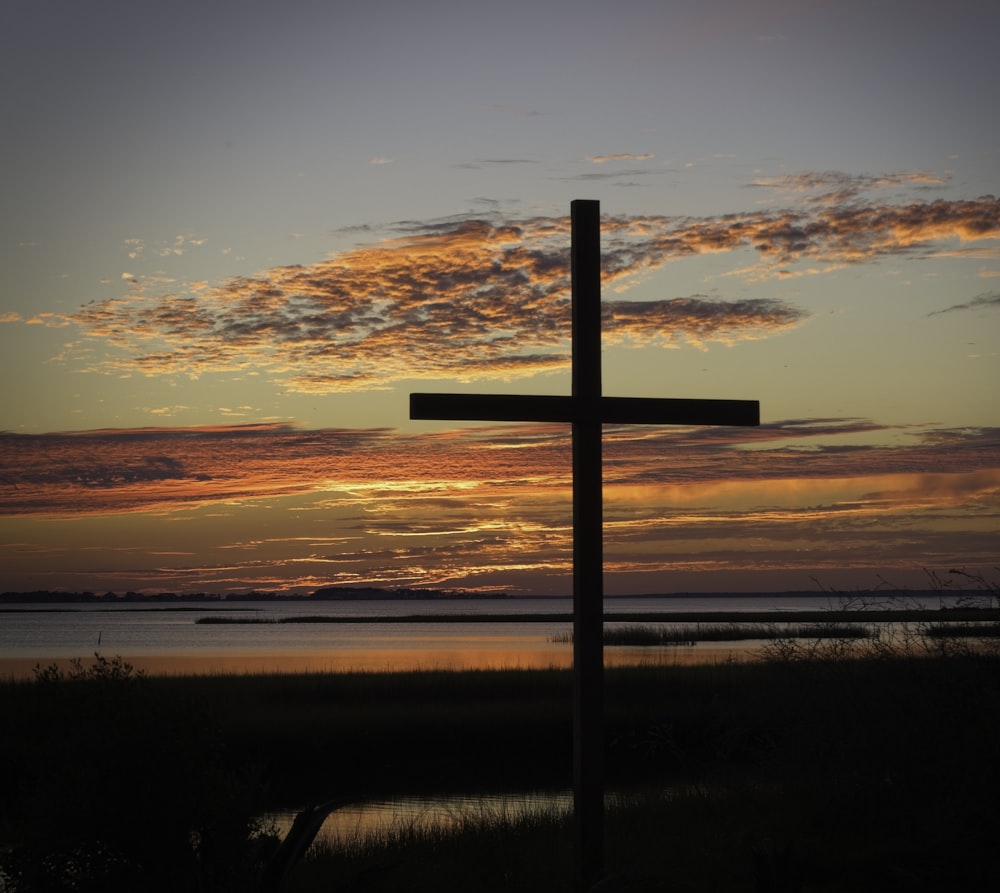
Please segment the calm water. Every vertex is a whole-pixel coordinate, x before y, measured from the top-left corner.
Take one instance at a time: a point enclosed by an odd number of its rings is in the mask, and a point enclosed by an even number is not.
[[[150,673],[286,672],[409,669],[529,668],[571,665],[571,644],[553,641],[572,632],[570,621],[503,622],[478,620],[485,614],[570,614],[573,602],[565,598],[515,598],[500,600],[425,601],[255,602],[210,605],[193,603],[182,606],[126,604],[5,605],[0,608],[0,677],[27,676],[36,664],[91,658],[96,651],[106,656],[120,655]],[[606,610],[636,613],[726,611],[781,610],[790,613],[839,607],[828,595],[728,596],[605,599]],[[683,647],[605,649],[608,665],[647,662],[697,662],[739,658],[755,648],[752,643],[704,643]],[[196,619],[206,616],[245,617],[276,619],[299,616],[360,617],[384,618],[412,615],[461,615],[462,621],[445,623],[197,624]],[[939,608],[941,601],[936,594],[924,600],[928,608]]]
[[[571,791],[527,791],[473,795],[455,795],[435,797],[403,797],[366,801],[346,805],[332,812],[321,827],[315,842],[330,846],[347,845],[372,836],[383,836],[401,829],[427,830],[453,828],[469,822],[490,823],[503,819],[514,819],[533,814],[568,815],[572,810],[573,797]],[[286,835],[296,817],[297,809],[269,813],[266,817],[274,821],[282,838]]]

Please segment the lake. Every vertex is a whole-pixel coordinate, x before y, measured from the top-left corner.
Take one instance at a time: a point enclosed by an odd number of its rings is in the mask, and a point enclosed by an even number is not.
[[[80,658],[87,662],[97,651],[107,657],[119,655],[149,674],[312,672],[569,667],[572,661],[571,620],[540,619],[526,622],[522,616],[569,615],[573,611],[571,598],[517,598],[502,599],[194,602],[167,605],[161,602],[34,604],[6,603],[0,607],[0,678],[29,677],[34,666]],[[775,610],[789,613],[840,608],[837,596],[823,594],[606,597],[604,610],[642,615],[666,611],[690,613]],[[607,647],[606,664],[710,662],[742,658],[760,645],[746,641],[658,647]],[[948,599],[935,593],[907,598],[907,605],[937,608]],[[351,619],[347,622],[305,623],[277,622],[310,616]],[[448,618],[448,622],[390,622],[411,615]],[[198,623],[205,617],[270,621],[259,623]],[[887,595],[885,605],[899,604]]]

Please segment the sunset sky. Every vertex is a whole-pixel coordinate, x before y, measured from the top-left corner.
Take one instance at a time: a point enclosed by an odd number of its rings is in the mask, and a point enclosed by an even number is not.
[[[605,395],[759,399],[760,429],[605,428],[606,589],[610,594],[925,586],[927,569],[1000,575],[1000,146],[996,0],[682,0],[336,3],[305,0],[141,4],[116,0],[7,0],[0,11],[3,200],[0,204],[0,590],[307,591],[326,585],[421,586],[562,595],[571,591],[569,430],[563,425],[409,422],[410,391],[569,393],[569,207],[574,198],[601,201]]]

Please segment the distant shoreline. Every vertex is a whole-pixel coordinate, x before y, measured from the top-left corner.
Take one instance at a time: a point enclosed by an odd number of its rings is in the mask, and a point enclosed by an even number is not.
[[[717,610],[636,612],[607,610],[602,614],[604,623],[737,623],[751,625],[782,623],[902,623],[933,619],[955,622],[1000,622],[1000,607],[942,606],[938,608],[914,607],[890,608],[840,608],[788,611],[779,608],[750,611]],[[157,611],[200,614],[193,623],[215,625],[364,624],[545,623],[573,622],[573,612],[515,613],[474,613],[377,615],[369,614],[337,615],[308,615],[283,617],[247,616],[247,612],[258,610],[245,604],[228,610],[223,606],[145,607],[135,605],[114,610],[140,612]],[[0,614],[66,613],[80,610],[72,607],[58,607],[42,604],[37,607],[20,604],[15,607],[0,606]]]
[[[572,594],[552,595],[514,595],[505,591],[481,591],[409,588],[385,589],[374,587],[326,587],[310,593],[293,593],[252,591],[244,593],[181,593],[167,592],[146,594],[133,592],[120,593],[66,592],[44,590],[0,593],[0,604],[71,604],[78,603],[115,605],[124,604],[198,604],[220,605],[256,602],[400,601],[470,601],[493,600],[526,601],[549,599],[572,599]],[[605,603],[621,599],[699,599],[710,600],[726,598],[781,599],[828,597],[832,602],[843,601],[866,603],[896,600],[903,602],[908,598],[925,599],[941,596],[975,596],[982,593],[957,591],[944,593],[933,589],[897,591],[876,589],[844,592],[829,592],[810,590],[794,590],[771,592],[696,592],[605,594]]]
[[[604,611],[603,622],[654,623],[683,623],[688,625],[701,622],[759,624],[770,623],[867,623],[912,622],[934,618],[958,622],[977,621],[1000,621],[1000,608],[917,608],[853,610],[847,609],[784,611],[779,609],[759,611],[620,612]],[[198,618],[195,622],[201,624],[346,624],[357,623],[376,624],[439,623],[538,623],[569,622],[574,619],[572,613],[526,613],[522,614],[419,614],[392,616],[350,615],[346,616],[298,616],[275,618],[208,616]]]

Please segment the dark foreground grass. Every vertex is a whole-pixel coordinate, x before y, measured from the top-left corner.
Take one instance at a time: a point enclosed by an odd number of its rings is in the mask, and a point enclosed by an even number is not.
[[[993,888],[998,877],[993,851],[999,826],[994,807],[999,788],[994,748],[1000,743],[1000,665],[994,659],[965,656],[828,660],[814,654],[810,658],[778,664],[635,670],[608,674],[609,782],[630,793],[608,811],[608,869],[622,890],[787,890],[854,891],[972,890]],[[527,819],[426,831],[403,827],[398,835],[312,853],[293,876],[296,890],[322,890],[333,880],[349,888],[377,890],[569,890],[571,829],[565,818],[532,816]]]
[[[141,677],[107,664],[97,671],[0,685],[0,709],[10,733],[0,738],[0,861],[12,890],[257,890],[276,843],[255,817],[277,807],[300,807],[329,799],[569,787],[571,782],[571,676],[566,671],[438,672],[281,676]],[[781,661],[689,667],[641,667],[607,671],[607,783],[623,794],[607,817],[607,863],[620,889],[882,891],[994,889],[1000,783],[1000,660],[957,649],[931,656],[870,651],[863,659],[845,660],[834,650],[784,648]],[[288,890],[570,890],[571,830],[565,817],[533,814],[519,820],[506,814],[424,831],[414,827],[333,850],[314,847],[285,880]]]

